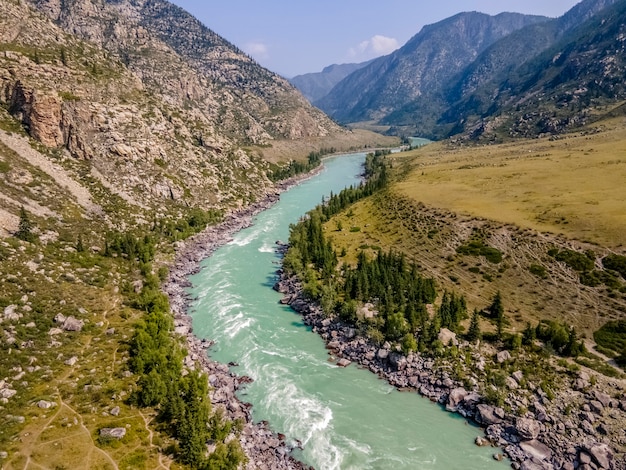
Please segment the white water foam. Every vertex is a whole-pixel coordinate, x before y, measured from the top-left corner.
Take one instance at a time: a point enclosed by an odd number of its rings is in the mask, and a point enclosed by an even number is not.
[[[238,335],[240,331],[249,327],[254,324],[254,320],[248,316],[247,319],[241,311],[236,316],[230,317],[227,321],[224,329],[224,333],[231,339]]]

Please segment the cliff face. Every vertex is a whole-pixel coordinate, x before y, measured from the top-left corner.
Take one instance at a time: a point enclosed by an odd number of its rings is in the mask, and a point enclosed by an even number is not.
[[[253,150],[241,150],[245,146],[269,146],[278,141],[341,135],[346,133],[314,107],[284,79],[266,70],[179,8],[164,1],[93,1],[89,0],[16,2],[1,0],[0,8],[0,104],[14,117],[19,119],[30,136],[62,155],[65,150],[73,157],[85,161],[89,172],[106,187],[138,207],[150,207],[159,212],[196,205],[206,208],[240,207],[274,190],[266,175],[270,166]]]
[[[168,101],[179,106],[192,103],[206,116],[211,124],[249,143],[266,144],[273,139],[295,139],[314,136],[323,136],[340,131],[325,115],[314,108],[283,78],[261,67],[241,51],[206,27],[182,9],[164,0],[142,1],[113,1],[75,0],[68,2],[57,0],[30,0],[31,4],[38,8],[66,31],[103,48],[124,62],[130,70],[137,74],[150,90],[164,94]]]

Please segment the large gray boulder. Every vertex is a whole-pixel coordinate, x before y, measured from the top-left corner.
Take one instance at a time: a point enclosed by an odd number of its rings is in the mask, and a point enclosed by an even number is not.
[[[446,328],[441,328],[441,329],[438,335],[438,340],[441,341],[444,346],[447,346],[451,345],[458,346],[459,343],[456,337],[456,334],[450,330]]]
[[[518,418],[516,421],[516,429],[518,433],[523,440],[532,440],[536,439],[539,435],[541,431],[541,423],[536,420],[528,418]]]
[[[460,403],[464,400],[468,393],[464,388],[460,387],[458,388],[452,389],[448,397],[448,401],[446,405],[446,410],[453,412],[456,412]]]
[[[500,417],[504,414],[503,410],[497,408],[493,406],[486,404],[477,405],[476,417],[476,421],[483,425],[488,426],[494,424],[499,424],[503,422],[502,418]]]
[[[120,427],[118,428],[102,428],[100,431],[100,436],[104,438],[121,439],[125,436],[126,432],[125,428]]]
[[[587,451],[591,456],[594,462],[602,469],[610,469],[614,457],[612,451],[608,445],[603,443],[596,443],[587,447]]]
[[[520,448],[528,455],[536,460],[541,461],[548,460],[552,455],[552,451],[544,444],[537,440],[532,440],[528,441],[524,441],[520,444]]]
[[[72,316],[66,318],[63,324],[63,329],[66,331],[81,331],[85,323],[81,320],[79,320]]]

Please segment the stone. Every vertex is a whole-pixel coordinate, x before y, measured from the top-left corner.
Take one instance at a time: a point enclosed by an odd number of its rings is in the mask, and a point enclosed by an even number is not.
[[[51,328],[48,333],[48,335],[53,336],[55,336],[63,333],[63,330],[59,328]]]
[[[121,411],[119,406],[117,406],[112,409],[111,408],[110,414],[113,416],[119,416],[120,412]]]
[[[490,445],[489,441],[480,436],[477,436],[474,441],[477,446],[481,447]]]
[[[0,390],[0,397],[3,398],[7,399],[11,398],[17,394],[17,391],[10,388],[4,388]]]
[[[8,453],[5,451],[0,451],[0,459],[7,459],[8,457]]]
[[[446,410],[453,412],[455,412],[458,410],[458,406],[466,397],[468,392],[464,388],[460,387],[454,389],[450,392],[448,397],[448,401],[446,405]]]
[[[611,468],[611,463],[614,457],[612,452],[610,448],[607,444],[601,443],[593,445],[586,449],[591,456],[593,460],[599,467],[603,469],[607,469]]]
[[[4,319],[8,321],[17,321],[21,318],[20,317],[19,313],[17,313],[17,305],[11,304],[4,308],[3,315],[4,313]]]
[[[64,364],[71,366],[73,366],[77,363],[78,359],[76,356],[74,356],[64,362]]]
[[[337,365],[340,367],[346,367],[351,364],[351,361],[345,358],[342,358],[337,361]]]
[[[519,383],[511,376],[512,377],[507,377],[505,380],[505,384],[509,389],[514,390],[519,388]]]
[[[512,373],[511,377],[519,384],[521,384],[522,380],[523,380],[524,376],[523,372],[520,370],[517,371]]]
[[[65,322],[63,324],[63,328],[65,331],[69,331],[76,332],[81,331],[84,325],[84,321],[76,319],[75,317],[71,316],[66,318]]]
[[[537,440],[531,440],[529,441],[524,441],[520,443],[520,448],[527,454],[533,458],[540,461],[544,460],[548,460],[552,455],[552,451],[544,444]]]
[[[476,420],[481,424],[488,426],[494,424],[498,424],[502,423],[502,419],[497,416],[496,411],[496,407],[486,404],[477,404]]]
[[[500,364],[501,364],[511,359],[511,355],[509,351],[505,350],[501,351],[496,354],[496,361]]]
[[[379,349],[377,353],[377,357],[382,360],[387,359],[388,356],[390,351],[387,349]]]
[[[51,402],[44,400],[40,400],[37,404],[38,407],[42,409],[49,409],[55,407],[56,407],[57,404],[55,402]]]
[[[594,400],[593,400],[589,402],[589,406],[590,410],[591,411],[597,414],[601,414],[604,408],[604,407],[601,402]]]
[[[104,438],[121,439],[125,436],[126,432],[125,428],[120,427],[118,428],[102,428],[100,431],[100,436]]]
[[[533,419],[527,418],[517,418],[515,427],[518,433],[523,440],[532,440],[536,439],[539,435],[541,431],[541,423]]]
[[[57,313],[59,314],[55,315],[54,320],[55,323],[63,324],[65,322],[66,318],[62,313]]]
[[[438,336],[438,340],[441,341],[444,346],[455,345],[453,346],[458,346],[459,343],[456,337],[456,334],[450,330],[446,328],[441,328]]]
[[[612,398],[608,395],[604,393],[597,391],[594,394],[597,402],[601,403],[604,408],[609,407],[611,406]]]

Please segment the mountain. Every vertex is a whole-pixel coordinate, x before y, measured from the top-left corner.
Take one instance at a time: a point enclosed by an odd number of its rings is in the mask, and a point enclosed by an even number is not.
[[[161,214],[199,205],[204,208],[241,207],[275,190],[269,176],[281,159],[302,158],[331,139],[334,147],[348,149],[360,144],[359,136],[343,129],[312,105],[288,81],[264,68],[181,9],[163,0],[140,1],[38,0],[19,3],[3,0],[0,36],[2,51],[0,58],[0,103],[10,115],[18,119],[30,136],[49,149],[84,163],[87,171],[104,187],[135,208],[150,208]],[[280,153],[284,146],[290,151]]]
[[[500,83],[506,82],[518,67],[552,46],[580,25],[597,13],[615,2],[615,0],[585,0],[574,7],[559,18],[527,26],[514,32],[493,44],[482,53],[461,73],[447,84],[438,108],[434,109],[432,104],[418,99],[391,113],[382,120],[382,124],[419,128],[421,133],[435,138],[439,138],[460,131],[458,124],[467,120],[470,115],[485,114],[492,104],[493,89],[498,87]]]
[[[435,24],[426,26],[402,47],[391,54],[377,59],[365,67],[353,73],[340,82],[327,96],[314,103],[340,122],[379,121],[392,112],[420,97],[438,99],[444,85],[471,63],[479,54],[496,41],[527,25],[547,21],[545,17],[506,13],[493,16],[475,12],[458,14]]]
[[[372,61],[367,61],[361,63],[339,64],[335,64],[325,67],[321,72],[315,73],[311,73],[295,76],[289,80],[293,85],[301,91],[304,96],[312,102],[314,102],[324,97],[342,80],[353,72],[368,65]]]
[[[544,133],[558,133],[572,127],[581,125],[603,112],[602,108],[611,108],[626,98],[623,78],[626,71],[626,61],[624,45],[626,2],[622,0],[617,2],[583,2],[583,6],[595,3],[600,12],[590,17],[590,9],[573,10],[555,22],[559,26],[576,24],[575,18],[586,20],[558,35],[558,41],[525,62],[509,71],[506,77],[495,75],[493,80],[462,96],[440,119],[440,123],[457,123],[450,133],[468,131],[476,138],[492,138],[496,136],[532,136]]]

